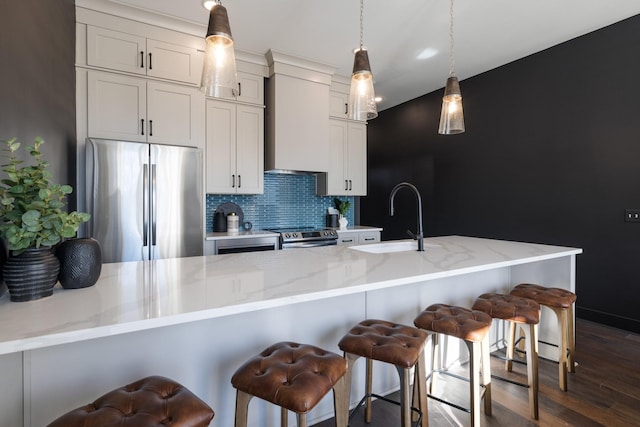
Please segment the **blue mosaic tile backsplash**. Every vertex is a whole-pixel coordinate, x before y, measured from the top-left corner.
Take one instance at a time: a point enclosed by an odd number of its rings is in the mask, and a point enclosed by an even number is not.
[[[240,206],[244,214],[244,220],[252,223],[254,229],[309,226],[323,228],[326,224],[327,207],[334,207],[333,196],[319,196],[315,195],[316,185],[316,179],[313,175],[279,174],[264,173],[264,195],[218,195],[208,194],[206,198],[206,226],[207,232],[213,231],[213,214],[218,206],[223,203],[232,202]],[[350,225],[354,224],[354,197],[339,196],[341,200],[349,199],[351,206],[346,216]]]

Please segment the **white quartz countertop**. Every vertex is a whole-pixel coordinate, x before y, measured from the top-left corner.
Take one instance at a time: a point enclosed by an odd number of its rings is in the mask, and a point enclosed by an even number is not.
[[[273,251],[109,264],[103,265],[101,276],[97,284],[90,288],[71,290],[56,287],[53,296],[30,302],[10,302],[8,292],[0,298],[0,354],[4,354],[183,323],[225,316],[301,302],[350,294],[491,269],[579,254],[582,249],[456,236],[425,238],[426,252],[415,251],[381,254],[366,253],[343,246],[333,246]],[[344,274],[345,266],[352,266],[350,276]]]

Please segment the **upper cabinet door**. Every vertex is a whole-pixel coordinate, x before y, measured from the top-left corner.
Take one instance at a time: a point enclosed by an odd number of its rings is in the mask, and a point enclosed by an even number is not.
[[[214,194],[231,194],[236,193],[237,180],[236,171],[236,106],[232,103],[208,99],[206,103],[206,192]]]
[[[147,114],[148,124],[147,128],[148,142],[154,143],[198,147],[203,147],[203,128],[205,112],[205,100],[204,95],[199,89],[172,84],[149,81],[147,85]]]
[[[204,52],[194,47],[160,41],[94,26],[87,25],[87,65],[154,77],[197,85],[200,83],[203,64]]]
[[[237,72],[239,87],[239,94],[236,100],[259,105],[264,105],[264,77],[261,76],[243,72]]]
[[[330,91],[330,109],[329,114],[331,117],[346,118],[348,113],[348,95],[340,92],[334,91]]]
[[[327,185],[326,193],[332,195],[349,195],[349,190],[348,175],[347,175],[345,154],[347,149],[348,139],[348,135],[347,131],[348,127],[348,123],[344,121],[329,120],[330,148],[330,169],[326,175]]]
[[[87,61],[88,65],[112,69],[139,74],[146,74],[146,38],[137,36],[90,25],[87,28]]]
[[[264,191],[263,176],[264,168],[264,112],[262,106],[237,105],[236,144],[236,168],[238,177],[237,194],[262,194]]]
[[[367,144],[366,125],[363,123],[349,122],[348,127],[348,142],[346,156],[346,169],[348,174],[349,186],[349,195],[359,196],[363,196],[367,194]]]
[[[150,76],[195,84],[200,84],[201,76],[203,65],[204,52],[191,47],[183,46],[150,39],[147,39],[147,59],[146,63],[147,71],[147,75]]]
[[[93,137],[131,141],[146,141],[146,84],[145,79],[95,71],[88,71],[88,136]]]

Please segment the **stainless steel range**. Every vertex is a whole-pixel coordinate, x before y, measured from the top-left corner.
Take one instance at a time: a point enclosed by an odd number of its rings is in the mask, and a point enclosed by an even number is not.
[[[295,228],[282,228],[268,229],[268,231],[279,233],[280,237],[280,249],[298,248],[337,245],[338,233],[332,229],[326,229],[310,227],[297,227]]]

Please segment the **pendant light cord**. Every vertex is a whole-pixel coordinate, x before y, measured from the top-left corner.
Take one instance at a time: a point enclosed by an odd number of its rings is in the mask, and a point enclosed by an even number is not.
[[[364,49],[363,48],[364,29],[363,20],[364,0],[360,0],[360,50]]]
[[[454,11],[453,13],[454,5],[454,0],[451,0],[450,5],[450,76],[455,76],[455,70],[454,72],[455,62],[455,58],[454,35]]]

